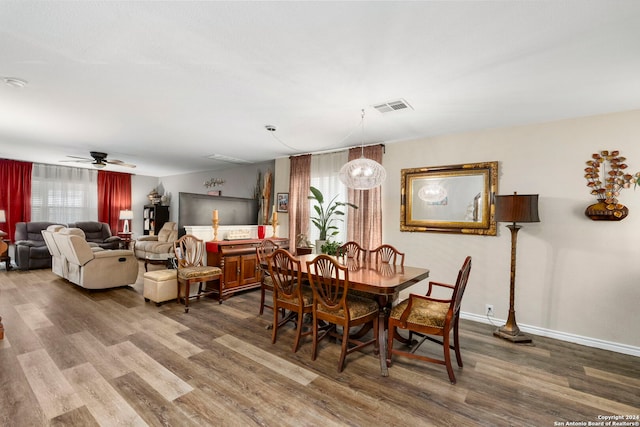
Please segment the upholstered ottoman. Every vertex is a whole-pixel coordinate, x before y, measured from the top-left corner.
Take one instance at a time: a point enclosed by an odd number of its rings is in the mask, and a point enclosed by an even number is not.
[[[144,288],[143,295],[146,301],[150,300],[154,302],[158,305],[162,302],[176,299],[178,291],[177,278],[177,271],[174,269],[168,269],[166,270],[155,270],[144,273]]]

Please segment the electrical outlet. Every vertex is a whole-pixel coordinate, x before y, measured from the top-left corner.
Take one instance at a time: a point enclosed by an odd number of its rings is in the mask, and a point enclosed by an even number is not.
[[[494,317],[494,308],[492,304],[485,304],[485,310],[486,316],[490,317]]]

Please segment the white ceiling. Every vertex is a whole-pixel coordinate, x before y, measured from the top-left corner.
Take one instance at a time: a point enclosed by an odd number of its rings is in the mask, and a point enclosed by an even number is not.
[[[0,76],[21,78],[29,82],[23,89],[0,84],[0,157],[54,164],[71,156],[87,156],[90,150],[108,152],[109,158],[137,164],[135,174],[163,176],[227,167],[231,164],[206,158],[218,154],[255,162],[302,153],[380,142],[391,143],[407,139],[568,118],[640,108],[640,0],[569,1],[310,2],[160,2],[0,1]],[[371,106],[403,97],[414,109],[381,114]],[[363,107],[366,113],[363,134],[359,119]],[[265,131],[265,125],[276,125],[276,133]],[[109,170],[131,171],[116,165]]]

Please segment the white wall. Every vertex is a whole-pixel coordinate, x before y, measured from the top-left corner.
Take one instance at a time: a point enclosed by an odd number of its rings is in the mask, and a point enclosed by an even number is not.
[[[633,173],[640,171],[640,110],[629,112],[525,126],[430,138],[387,145],[383,163],[389,175],[383,187],[383,240],[396,246],[407,253],[406,264],[429,267],[432,280],[453,282],[466,254],[473,256],[473,266],[462,308],[462,312],[484,314],[485,303],[494,304],[497,318],[506,319],[508,307],[510,260],[510,234],[503,224],[498,225],[498,236],[482,236],[400,232],[400,169],[499,160],[499,194],[539,194],[540,223],[523,224],[518,236],[516,288],[516,314],[521,329],[557,333],[570,340],[586,337],[606,348],[612,343],[630,347],[627,352],[640,355],[640,249],[638,245],[640,234],[640,188],[624,190],[618,200],[629,208],[629,216],[620,222],[592,221],[584,215],[585,208],[596,201],[585,184],[584,169],[593,152],[618,149]]]

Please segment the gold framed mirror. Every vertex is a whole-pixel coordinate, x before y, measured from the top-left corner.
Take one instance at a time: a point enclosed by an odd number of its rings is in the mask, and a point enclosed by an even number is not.
[[[400,230],[412,232],[447,232],[484,235],[496,235],[495,206],[494,197],[497,192],[498,174],[498,161],[477,163],[404,169],[401,170],[401,207]]]

